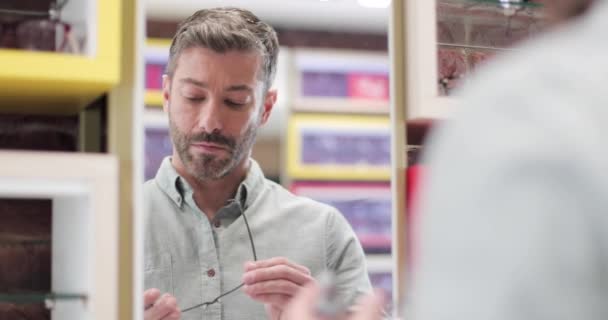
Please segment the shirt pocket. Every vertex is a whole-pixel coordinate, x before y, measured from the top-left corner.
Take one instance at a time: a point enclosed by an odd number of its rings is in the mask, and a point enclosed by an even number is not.
[[[144,261],[144,285],[145,289],[157,288],[163,293],[169,293],[173,295],[173,285],[172,272],[171,255],[168,253],[155,254],[147,255]]]

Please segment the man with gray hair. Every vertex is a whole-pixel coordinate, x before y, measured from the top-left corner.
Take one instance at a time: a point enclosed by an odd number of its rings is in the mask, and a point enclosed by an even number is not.
[[[280,319],[285,306],[300,287],[315,282],[315,276],[326,269],[336,273],[338,300],[348,306],[362,293],[370,290],[364,254],[355,234],[342,215],[335,208],[304,198],[295,196],[277,184],[265,179],[258,165],[250,156],[258,128],[267,122],[277,97],[277,92],[271,89],[277,66],[278,42],[275,30],[248,11],[235,8],[218,8],[198,11],[182,23],[172,41],[167,71],[163,78],[163,109],[167,113],[173,146],[173,156],[165,158],[154,179],[146,182],[144,189],[145,211],[145,270],[144,319]]]

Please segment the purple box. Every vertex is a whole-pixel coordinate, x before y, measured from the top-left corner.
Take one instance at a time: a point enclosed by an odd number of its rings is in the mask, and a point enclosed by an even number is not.
[[[145,133],[145,181],[149,180],[155,177],[157,171],[164,157],[168,156],[172,154],[172,143],[170,138],[168,128],[146,128]]]
[[[329,72],[321,72],[303,71],[301,79],[301,95],[307,97],[348,97],[348,82],[347,75],[343,73]]]
[[[330,165],[334,164],[343,165],[357,165],[386,166],[390,165],[390,135],[384,133],[370,132],[358,132],[354,129],[351,131],[334,131],[327,129],[322,130],[316,129],[302,129],[301,134],[301,142],[302,148],[300,160],[302,164],[322,165],[323,164]]]

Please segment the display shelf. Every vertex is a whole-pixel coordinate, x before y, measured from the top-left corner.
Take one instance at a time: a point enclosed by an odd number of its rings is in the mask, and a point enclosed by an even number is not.
[[[146,47],[144,55],[145,63],[145,89],[144,102],[147,107],[162,107],[163,103],[162,94],[162,76],[165,70],[169,55],[169,51],[171,40],[167,39],[149,38],[146,42]]]
[[[366,257],[367,267],[369,273],[391,273],[393,269],[393,265],[392,256],[389,254],[367,254]]]
[[[54,306],[51,312],[52,319],[116,319],[118,312],[118,224],[118,173],[116,157],[109,155],[99,155],[47,152],[43,153],[2,151],[0,155],[0,198],[19,199],[52,199],[52,213],[50,251],[50,265],[51,275],[49,292],[28,292],[13,288],[9,291],[3,289],[0,295],[0,301],[17,300],[36,302],[47,298],[65,301]],[[35,240],[35,237],[22,237],[4,234],[2,239],[25,240]],[[77,300],[87,296],[87,304],[69,302],[65,299]]]
[[[454,91],[466,83],[472,74],[487,61],[494,57],[516,49],[518,44],[542,32],[547,24],[543,6],[537,2],[486,0],[437,0],[435,1],[413,1],[405,5],[408,9],[399,14],[405,19],[403,39],[398,39],[398,44],[404,46],[403,56],[406,72],[404,80],[407,85],[405,89],[409,107],[407,118],[442,118],[449,117],[458,102],[452,95]]]
[[[296,181],[291,184],[290,189],[294,194],[304,196],[332,206],[341,212],[352,227],[366,253],[389,253],[391,248],[391,200],[390,183],[386,182],[365,183],[361,182],[322,182]]]
[[[88,299],[88,295],[81,293],[72,293],[50,292],[0,292],[0,303],[28,304],[37,303],[44,303],[51,307],[51,304],[60,303],[64,301],[81,301],[82,303],[86,303]]]
[[[309,180],[387,181],[390,176],[390,145],[389,122],[387,118],[355,115],[296,114],[291,117],[289,121],[286,145],[287,149],[287,173],[291,179]]]
[[[162,107],[163,103],[162,92],[161,90],[146,90],[145,94],[144,95],[144,102],[146,106],[155,107]]]
[[[20,246],[43,245],[50,245],[52,240],[48,237],[42,237],[28,236],[13,234],[0,233],[0,246]]]
[[[291,92],[293,98],[292,107],[294,111],[303,112],[353,113],[387,114],[389,103],[389,90],[388,57],[383,53],[374,52],[318,49],[293,49],[293,64],[291,72],[294,75]]]
[[[79,110],[110,89],[119,82],[120,67],[119,63],[121,48],[121,26],[120,22],[121,4],[120,0],[89,0],[85,5],[80,1],[68,1],[82,7],[81,11],[72,14],[87,17],[87,44],[83,55],[49,52],[38,52],[14,49],[0,49],[0,60],[4,62],[0,72],[0,111],[5,112],[34,113],[72,113]]]

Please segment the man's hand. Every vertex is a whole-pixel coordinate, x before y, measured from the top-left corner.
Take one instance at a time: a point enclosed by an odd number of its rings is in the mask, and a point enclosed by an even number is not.
[[[289,320],[319,320],[324,319],[315,313],[315,307],[319,298],[320,291],[316,284],[311,284],[302,289],[291,301],[283,313],[282,319]],[[382,293],[378,292],[375,294],[370,294],[361,298],[353,309],[351,314],[345,320],[381,320],[383,315],[382,309],[383,303]]]
[[[162,295],[158,289],[152,288],[154,289],[149,289],[144,292],[144,320],[179,320],[181,315],[180,311],[177,304],[177,300],[169,294]]]
[[[276,320],[283,319],[281,315],[286,306],[296,294],[300,288],[315,281],[306,267],[294,263],[282,257],[279,257],[255,262],[247,262],[245,265],[245,272],[243,276],[244,292],[253,299],[265,304],[270,320]]]

